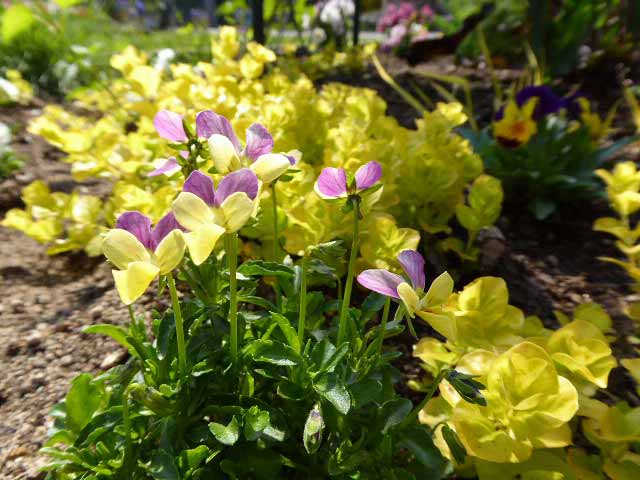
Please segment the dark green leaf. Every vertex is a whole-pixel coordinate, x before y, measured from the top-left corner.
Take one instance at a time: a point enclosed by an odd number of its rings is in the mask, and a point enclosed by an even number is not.
[[[284,335],[290,347],[291,347],[297,352],[299,352],[301,348],[300,342],[296,331],[291,324],[288,318],[280,314],[274,312],[270,312],[271,318],[277,322],[280,329]]]
[[[349,393],[346,387],[337,375],[329,372],[321,374],[314,383],[314,388],[316,392],[335,407],[337,411],[344,415],[348,413],[351,405],[351,401]]]
[[[403,398],[398,398],[393,400],[392,400],[385,403],[380,410],[380,417],[382,420],[382,433],[386,434],[388,430],[400,424],[408,416],[414,406],[410,400]]]
[[[443,437],[449,448],[456,462],[461,465],[465,462],[466,457],[467,453],[465,447],[460,441],[456,433],[445,423],[442,428],[442,433]]]
[[[305,362],[299,353],[289,346],[277,341],[271,340],[256,340],[246,347],[245,353],[256,362],[262,362],[285,366],[291,366],[300,364]]]
[[[241,265],[238,269],[238,273],[247,276],[270,276],[293,277],[294,273],[293,269],[287,266],[274,262],[267,262],[260,260],[250,260]]]
[[[180,475],[172,456],[164,450],[158,450],[153,457],[148,468],[150,475],[156,480],[180,480]]]
[[[230,422],[227,426],[222,424],[213,422],[209,423],[209,429],[216,439],[222,444],[230,446],[235,444],[239,437],[239,432],[240,424],[235,414]]]

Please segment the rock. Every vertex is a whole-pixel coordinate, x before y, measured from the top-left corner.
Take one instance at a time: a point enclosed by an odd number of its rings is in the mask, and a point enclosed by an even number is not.
[[[37,330],[34,330],[26,339],[26,344],[28,348],[35,348],[41,345],[41,344],[43,340],[43,335],[41,331]]]
[[[97,320],[101,318],[102,318],[102,307],[98,305],[95,306],[89,310],[89,315],[92,320]]]
[[[100,365],[100,369],[107,370],[115,366],[124,362],[128,355],[128,352],[125,350],[118,350],[108,354],[103,360]]]
[[[63,356],[62,356],[59,361],[61,366],[67,367],[74,364],[74,359],[72,355],[68,354]]]
[[[27,456],[31,454],[32,452],[31,450],[24,446],[17,446],[8,451],[6,458],[4,459],[9,460],[10,460],[21,457]]]
[[[25,310],[23,301],[19,299],[12,299],[10,303],[13,313],[24,313]]]

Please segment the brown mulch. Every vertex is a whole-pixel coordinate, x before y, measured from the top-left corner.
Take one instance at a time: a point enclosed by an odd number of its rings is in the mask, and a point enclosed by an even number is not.
[[[0,227],[0,337],[4,340],[0,345],[0,463],[0,479],[30,479],[43,478],[38,471],[45,459],[37,453],[44,443],[51,420],[47,412],[65,396],[71,380],[80,372],[96,372],[124,361],[124,353],[112,340],[81,333],[82,327],[96,323],[126,324],[129,316],[116,295],[108,266],[99,259],[88,259],[84,254],[68,254],[48,258],[43,246],[17,232]],[[618,358],[634,355],[625,338],[634,329],[623,313],[623,307],[630,294],[628,279],[620,269],[597,260],[597,256],[619,256],[610,237],[591,231],[594,219],[608,214],[606,203],[598,201],[560,211],[549,221],[537,222],[523,209],[508,206],[497,226],[504,237],[504,242],[485,244],[487,254],[496,254],[498,262],[477,274],[503,276],[509,285],[511,303],[530,315],[539,315],[547,325],[554,325],[553,310],[569,313],[578,304],[591,301],[601,303],[612,315],[618,339],[614,345]],[[30,158],[24,169],[0,184],[0,215],[21,203],[19,195],[21,188],[35,179],[43,179],[56,191],[70,191],[77,185],[70,176],[68,165],[60,162],[61,153],[32,135],[22,134],[15,139],[14,148]],[[446,74],[470,74],[474,90],[474,103],[485,119],[490,119],[493,93],[487,73],[468,67],[451,67],[450,58],[434,65],[418,66],[413,72],[401,62],[386,57],[385,65],[406,88],[416,84],[429,89],[428,83],[414,74],[421,69],[433,69]],[[388,103],[390,113],[407,127],[413,127],[416,113],[370,69],[361,78],[331,78],[378,90]],[[612,392],[635,404],[639,403],[632,393],[631,380],[622,369],[615,369],[610,382]],[[420,375],[419,365],[410,357],[411,337],[407,334],[401,338],[398,347],[407,354],[399,366],[409,379]],[[25,124],[40,112],[32,108],[0,109],[0,121]],[[104,185],[88,185],[90,191],[104,192]],[[505,70],[500,77],[508,80],[514,73]],[[611,103],[608,97],[603,102],[604,109]],[[142,303],[152,302],[149,295]],[[426,91],[435,98],[435,92]]]

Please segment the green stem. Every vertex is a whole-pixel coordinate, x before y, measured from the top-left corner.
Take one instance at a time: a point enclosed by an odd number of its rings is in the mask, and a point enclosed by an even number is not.
[[[390,297],[387,297],[384,307],[380,327],[380,333],[378,343],[378,359],[381,355],[386,329],[390,308]]]
[[[305,328],[306,320],[306,306],[307,280],[306,257],[303,257],[301,263],[301,280],[300,284],[299,307],[298,334],[298,338],[301,349],[302,348],[304,337]]]
[[[168,285],[173,309],[174,313],[176,333],[178,353],[178,359],[180,375],[184,377],[186,374],[186,353],[183,320],[181,310],[174,279],[172,274],[170,272],[167,276]]]
[[[132,446],[131,441],[131,427],[129,407],[129,389],[125,388],[123,395],[123,423],[125,438],[125,443],[123,459],[123,467],[125,471],[125,474],[128,478],[129,472],[129,461],[131,457],[131,450]]]
[[[417,419],[419,415],[419,413],[426,405],[433,396],[442,380],[446,374],[448,370],[441,370],[434,380],[429,389],[426,393],[424,399],[420,403],[409,415],[403,422],[404,425],[411,423]]]
[[[135,314],[133,309],[133,305],[131,303],[129,306],[128,304],[128,308],[131,324],[132,322],[132,326],[135,326],[136,322]]]
[[[359,199],[355,197],[352,198],[354,219],[353,222],[353,237],[349,261],[347,277],[345,284],[344,293],[339,320],[338,337],[337,345],[340,346],[345,340],[346,320],[350,302],[356,260],[358,252],[359,230]]]
[[[272,206],[272,210],[274,226],[273,225],[274,234],[273,255],[275,263],[278,261],[279,247],[278,216],[277,215],[277,205],[276,184],[274,181],[271,185]]]
[[[237,233],[228,234],[226,238],[229,274],[229,282],[230,302],[229,311],[230,333],[230,347],[232,364],[236,365],[238,356],[238,335],[237,312],[237,280],[236,276],[237,264]]]

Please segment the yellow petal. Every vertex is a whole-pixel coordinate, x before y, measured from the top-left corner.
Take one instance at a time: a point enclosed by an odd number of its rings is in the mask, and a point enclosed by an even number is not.
[[[211,253],[221,235],[225,233],[225,229],[213,223],[203,225],[199,228],[191,232],[184,234],[184,237],[192,259],[195,265],[199,265],[207,259]]]
[[[250,166],[251,170],[255,173],[258,178],[265,183],[270,183],[275,180],[287,171],[291,165],[289,159],[285,156],[281,154],[275,154],[271,153],[262,155],[254,162]]]
[[[225,229],[229,233],[234,233],[244,226],[251,217],[254,210],[254,202],[243,192],[235,192],[224,200],[219,210],[222,215]]]
[[[453,292],[454,282],[451,276],[445,271],[433,281],[426,294],[426,306],[432,306],[441,305],[445,303]]]
[[[141,296],[146,290],[151,282],[159,274],[159,268],[151,263],[140,261],[130,263],[127,269],[123,270],[114,270],[112,271],[115,282],[116,288],[122,301],[127,305],[131,304]]]
[[[150,254],[144,246],[134,235],[127,231],[122,229],[112,229],[106,235],[102,245],[102,250],[107,259],[119,269],[124,271],[131,262],[146,262],[150,261]]]
[[[413,318],[416,310],[418,310],[419,304],[419,298],[412,286],[405,282],[404,282],[397,286],[397,291],[410,317]]]
[[[237,152],[232,142],[226,136],[218,134],[213,134],[208,139],[209,151],[215,167],[218,173],[224,174],[236,169],[239,165],[239,161],[237,158]]]
[[[182,231],[175,229],[165,236],[155,249],[155,253],[158,265],[161,274],[165,274],[176,268],[180,263],[184,255],[186,245]]]
[[[426,311],[417,311],[416,314],[421,318],[431,325],[432,328],[449,340],[454,342],[457,338],[457,325],[454,316],[446,313],[434,313]]]
[[[189,192],[181,192],[172,205],[172,210],[178,222],[184,227],[189,230],[196,230],[203,225],[214,222],[214,215],[210,208],[201,198],[194,194]]]

